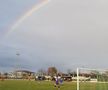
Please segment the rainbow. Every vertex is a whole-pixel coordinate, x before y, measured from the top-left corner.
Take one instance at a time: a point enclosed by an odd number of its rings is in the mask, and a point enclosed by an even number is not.
[[[41,0],[43,1],[39,4],[34,5],[31,9],[21,16],[10,28],[6,35],[7,36],[9,36],[15,29],[16,31],[16,29],[24,20],[30,16],[36,11],[38,10],[49,2],[51,0]]]

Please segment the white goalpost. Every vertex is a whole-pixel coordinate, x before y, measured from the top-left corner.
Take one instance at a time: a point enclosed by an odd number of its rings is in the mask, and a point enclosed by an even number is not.
[[[77,68],[77,72],[76,70],[77,76],[77,90],[108,90],[108,70],[100,69],[96,69],[82,68]]]
[[[79,90],[79,68],[77,68],[77,90]]]

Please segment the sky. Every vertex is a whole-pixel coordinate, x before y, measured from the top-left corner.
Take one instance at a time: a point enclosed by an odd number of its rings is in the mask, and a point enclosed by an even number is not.
[[[13,25],[19,21],[23,15],[30,10],[35,4],[43,3],[39,0],[2,0],[4,1],[0,1],[0,71],[6,71],[18,69],[26,69],[30,70],[35,71],[39,69],[45,69],[51,66],[55,66],[56,67],[60,70],[62,71],[66,71],[67,69],[71,69],[79,67],[94,68],[101,68],[108,69],[108,64],[107,66],[108,60],[108,26],[107,24],[108,20],[108,1],[106,0],[50,0],[47,4],[35,11],[29,16],[22,21],[19,25],[12,30],[11,31]],[[18,52],[21,55],[17,55]],[[10,33],[8,32],[13,31]]]

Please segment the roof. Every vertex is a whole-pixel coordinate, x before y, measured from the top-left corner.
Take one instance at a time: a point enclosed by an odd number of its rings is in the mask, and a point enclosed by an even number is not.
[[[27,70],[17,70],[14,72],[22,72],[31,73],[35,73]]]

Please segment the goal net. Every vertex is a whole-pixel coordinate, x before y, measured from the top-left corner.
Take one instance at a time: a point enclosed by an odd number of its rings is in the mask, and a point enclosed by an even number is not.
[[[77,68],[77,90],[108,90],[108,70],[95,69],[81,68]]]

